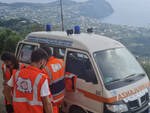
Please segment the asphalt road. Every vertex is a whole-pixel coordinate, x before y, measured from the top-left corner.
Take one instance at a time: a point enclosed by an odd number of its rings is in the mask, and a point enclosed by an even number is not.
[[[0,113],[6,113],[4,103],[4,98],[2,93],[3,87],[2,83],[3,81],[2,73],[1,68],[2,62],[0,60]]]

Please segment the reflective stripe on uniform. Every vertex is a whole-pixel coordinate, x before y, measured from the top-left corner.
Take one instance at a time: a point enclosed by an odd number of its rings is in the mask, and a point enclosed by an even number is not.
[[[46,65],[45,67],[46,71],[47,71],[50,78],[51,81],[52,79],[52,75],[48,67]]]
[[[48,74],[50,79],[50,83],[49,85],[51,92],[51,93],[53,97],[54,103],[61,101],[64,99],[65,87],[64,72],[64,65],[63,60],[59,59],[55,60],[57,61],[53,60],[56,62],[48,62],[47,66],[45,66],[45,68]],[[50,66],[52,67],[49,67]]]
[[[44,74],[40,74],[36,77],[33,87],[33,100],[31,101],[26,98],[16,98],[16,91],[14,87],[14,91],[13,100],[15,102],[26,102],[31,105],[41,105],[42,106],[43,105],[42,102],[38,101],[38,91],[37,86],[39,83],[43,75]],[[18,74],[20,73],[16,73],[15,75],[15,79],[17,77],[18,79]],[[19,71],[18,70],[18,72],[19,72]]]
[[[65,88],[65,82],[64,77],[60,77],[62,78],[58,80],[53,82],[50,86],[51,91],[52,95],[56,95],[60,94],[61,91],[62,93]]]
[[[4,72],[6,72],[7,68],[5,63],[4,66]]]
[[[64,76],[63,76],[55,80],[52,80],[50,84],[50,85],[58,82],[64,79]]]
[[[52,95],[58,95],[61,93],[59,92],[64,92],[65,88],[64,76],[61,77],[55,80],[52,80],[52,75],[50,71],[46,65],[45,68],[48,73],[50,77],[50,87]],[[55,85],[60,85],[56,88],[58,89],[55,89]]]
[[[29,101],[28,99],[24,98],[17,98],[13,97],[13,101],[16,102],[26,102],[31,105],[38,105],[43,106],[42,102],[36,101]]]
[[[42,78],[43,74],[39,74],[36,78],[33,86],[33,101],[38,101],[38,94],[37,96],[38,92],[38,87],[37,87],[39,83],[41,78]]]
[[[64,64],[62,60],[63,59],[58,59],[61,63],[64,69]]]
[[[17,81],[18,76],[20,72],[21,71],[17,71],[15,74],[15,81]]]

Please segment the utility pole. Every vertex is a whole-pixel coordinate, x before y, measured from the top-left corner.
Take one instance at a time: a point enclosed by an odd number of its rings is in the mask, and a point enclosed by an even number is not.
[[[62,26],[60,27],[62,27],[62,31],[64,31],[64,26],[63,13],[63,9],[62,4],[62,0],[60,0],[60,4],[61,14],[61,22]]]

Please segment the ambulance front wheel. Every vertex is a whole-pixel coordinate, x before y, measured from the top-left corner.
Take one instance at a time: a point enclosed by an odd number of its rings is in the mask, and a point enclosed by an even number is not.
[[[69,113],[86,113],[83,109],[77,106],[72,106],[69,111]]]

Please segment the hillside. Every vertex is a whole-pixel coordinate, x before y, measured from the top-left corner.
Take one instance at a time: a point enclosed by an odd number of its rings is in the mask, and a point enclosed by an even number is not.
[[[89,0],[88,2],[84,3],[83,2],[80,8],[80,12],[81,10],[80,15],[87,16],[93,18],[98,18],[96,19],[100,18],[98,19],[106,17],[113,13],[113,9],[112,9],[110,4],[104,0]]]
[[[119,25],[115,25],[103,23],[101,23],[100,18],[102,18],[109,15],[113,12],[113,10],[109,4],[104,0],[90,0],[86,2],[80,3],[75,2],[70,0],[63,0],[64,18],[64,20],[65,30],[73,28],[76,25],[80,25],[82,32],[86,32],[86,28],[93,27],[95,33],[110,37],[121,42],[128,48],[137,56],[146,57],[150,57],[150,51],[149,53],[150,45],[149,46],[150,39],[150,28],[138,27],[134,27]],[[0,3],[0,18],[3,20],[0,20],[0,25],[1,27],[10,28],[20,33],[20,34],[24,34],[24,36],[29,32],[35,31],[44,30],[43,24],[44,25],[48,23],[53,25],[53,30],[61,30],[60,23],[60,15],[59,2],[57,1],[58,2],[53,2],[45,4],[37,3],[14,3],[12,4]]]
[[[17,32],[22,35],[23,35],[23,37],[30,32],[35,31],[39,31],[44,30],[42,28],[44,27],[42,25],[37,23],[38,22],[27,20],[29,19],[21,18],[14,18],[16,19],[3,20],[5,19],[0,19],[0,28],[7,28],[12,29],[12,30]]]
[[[10,4],[4,3],[0,3],[0,18],[4,19],[17,18],[15,17],[27,18],[27,19],[36,21],[40,23],[58,23],[60,20],[60,12],[59,1],[55,1],[57,2],[43,3],[14,3]],[[109,4],[109,3],[104,0],[90,0],[86,2],[80,3],[69,0],[63,0],[63,4],[64,16],[65,19],[68,19],[76,17],[77,18],[81,16],[100,19],[110,15],[113,11],[112,7]]]
[[[93,29],[96,34],[104,35],[119,41],[125,45],[139,60],[146,70],[150,77],[150,70],[149,72],[150,66],[150,51],[149,53],[150,47],[150,28],[137,27],[133,27],[127,26],[116,25],[101,23],[95,20],[90,21],[90,19],[86,21],[83,22],[77,19],[76,18],[76,22],[81,24],[81,32],[86,32],[86,30],[89,26],[95,28]],[[15,51],[15,48],[18,40],[20,40],[26,36],[29,32],[45,30],[45,26],[32,21],[26,19],[20,18],[20,19],[0,20],[0,52],[5,51],[3,50],[11,51]],[[60,26],[54,26],[53,24],[52,29],[53,30],[60,30]],[[72,28],[73,28],[74,25],[67,24]],[[8,47],[9,44],[9,49]]]
[[[150,47],[150,28],[138,27],[134,27],[118,25],[107,24],[105,23],[101,23],[98,21],[94,19],[91,19],[87,18],[83,21],[79,20],[76,18],[74,19],[76,23],[81,26],[81,32],[86,32],[86,29],[90,27],[91,27],[95,28],[93,29],[96,34],[98,34],[110,37],[123,43],[134,55],[142,57],[146,57],[150,58],[150,51],[149,53]],[[32,21],[22,18],[18,19],[2,20],[0,20],[0,27],[5,28],[10,28],[15,31],[24,36],[21,37],[25,37],[27,33],[34,31],[38,31],[45,30],[45,26],[41,24],[35,23],[37,22]],[[66,21],[68,24],[64,30],[69,29],[74,27],[75,23],[71,24],[67,21]],[[54,30],[60,30],[61,27],[58,25],[53,25],[52,28]],[[71,23],[71,20],[70,21]]]

